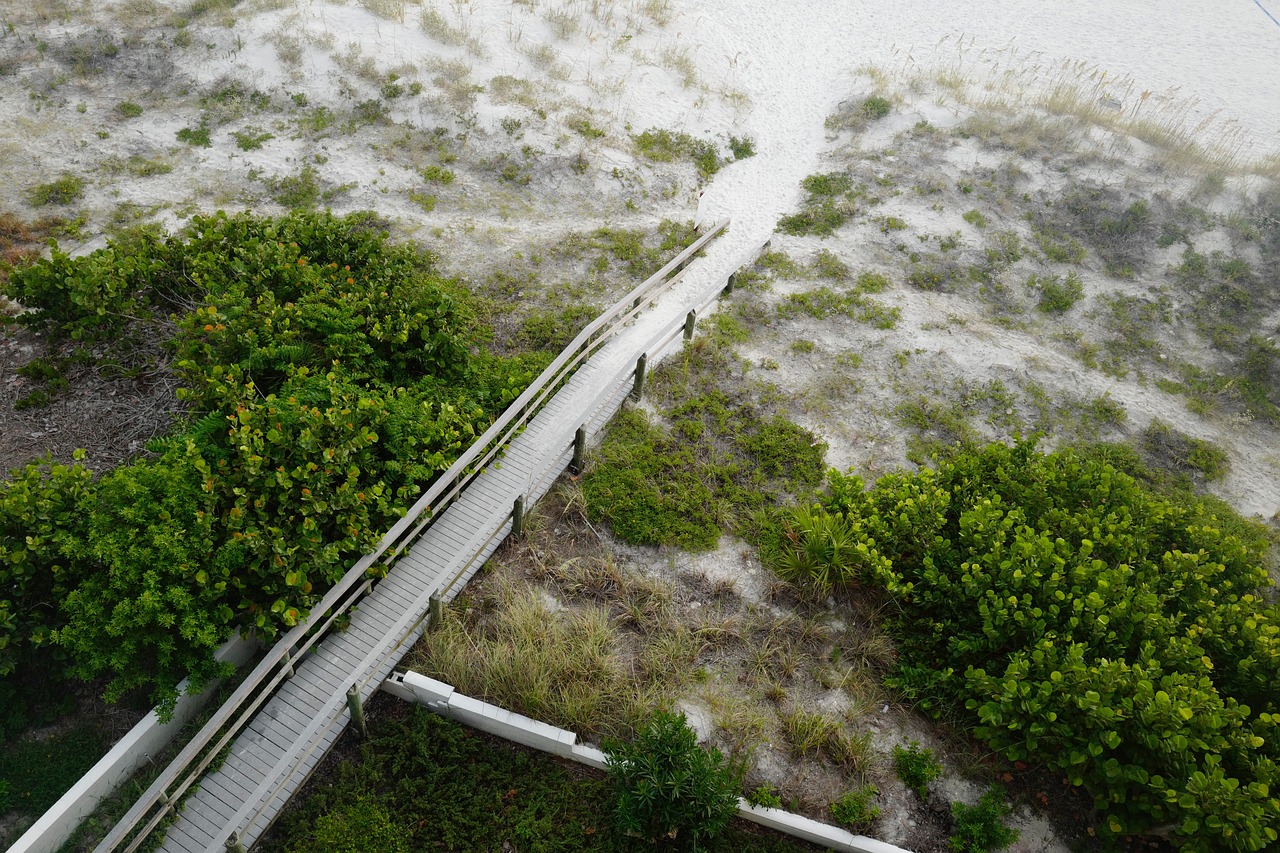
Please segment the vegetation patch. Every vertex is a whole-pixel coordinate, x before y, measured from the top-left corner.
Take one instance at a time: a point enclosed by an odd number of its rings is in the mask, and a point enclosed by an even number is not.
[[[172,685],[189,672],[196,687],[222,670],[210,655],[235,628],[252,626],[267,638],[295,623],[546,362],[544,358],[498,360],[479,347],[479,328],[466,292],[434,273],[430,256],[388,245],[378,222],[370,216],[297,215],[275,220],[247,216],[195,217],[187,233],[170,238],[140,231],[81,258],[60,253],[14,272],[4,292],[32,309],[18,320],[59,340],[96,345],[95,357],[125,364],[139,357],[138,340],[163,339],[174,356],[174,369],[193,418],[151,447],[151,455],[93,481],[82,465],[35,464],[13,474],[0,491],[0,546],[5,667],[109,679],[108,697],[147,687],[156,701],[173,701]]]
[[[619,800],[608,777],[472,731],[417,707],[399,706],[387,708],[370,720],[371,736],[350,759],[337,766],[290,811],[283,815],[262,846],[267,853],[300,853],[321,850],[391,853],[440,847],[469,853],[510,848],[557,853],[588,851],[615,853],[637,849],[645,843],[624,834],[633,824],[618,822]],[[748,850],[764,853],[799,853],[817,848],[733,821],[717,836],[695,830],[710,827],[709,816],[655,811],[680,820],[676,841],[661,839],[671,849],[685,849],[687,839],[698,837],[697,849],[713,853]],[[663,758],[677,755],[696,760],[699,753],[684,749],[688,742],[641,742],[618,746],[617,757],[635,757],[637,775],[653,769],[656,781],[672,781],[680,770],[674,767],[663,777]],[[672,808],[687,808],[681,799]],[[692,786],[695,773],[685,778]],[[705,802],[719,803],[714,795]]]
[[[1279,757],[1280,610],[1266,565],[1269,543],[1264,531],[1219,504],[1182,493],[1170,498],[1150,491],[1097,455],[1067,450],[1043,456],[1027,441],[1010,447],[998,443],[960,453],[933,470],[887,475],[868,491],[858,477],[831,475],[831,494],[818,505],[786,514],[765,555],[778,566],[793,552],[808,554],[815,582],[881,586],[900,609],[891,622],[901,656],[888,682],[926,710],[959,720],[1008,760],[1040,763],[1092,795],[1104,836],[1159,834],[1184,850],[1258,850],[1274,844],[1280,832],[1280,803],[1271,787]]]
[[[51,205],[68,205],[82,197],[85,186],[84,178],[70,174],[65,174],[56,180],[49,183],[36,185],[27,191],[26,196],[29,203],[33,206],[39,207]]]
[[[830,236],[850,218],[858,213],[860,201],[868,205],[878,204],[880,199],[869,194],[866,184],[855,183],[852,175],[843,171],[808,176],[801,183],[807,194],[800,212],[782,217],[776,228],[783,233],[800,236],[805,235]]]
[[[779,415],[768,416],[742,392],[728,393],[716,387],[711,371],[731,363],[713,344],[700,340],[662,368],[653,381],[663,392],[663,423],[637,410],[626,410],[615,419],[583,483],[591,519],[609,521],[617,536],[634,544],[670,544],[696,551],[714,548],[724,529],[746,531],[750,514],[790,495],[806,492],[820,482],[825,446],[810,433]]]
[[[640,154],[655,162],[674,162],[683,159],[694,164],[703,180],[708,179],[718,171],[723,163],[717,148],[713,143],[698,139],[685,132],[677,132],[656,128],[651,128],[633,137],[633,141]]]

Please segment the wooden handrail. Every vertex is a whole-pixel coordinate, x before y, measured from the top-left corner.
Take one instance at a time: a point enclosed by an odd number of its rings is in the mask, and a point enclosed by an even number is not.
[[[584,328],[471,446],[443,473],[381,539],[374,550],[362,556],[293,629],[280,638],[222,705],[96,847],[94,853],[112,853],[146,820],[142,830],[125,849],[132,852],[198,778],[224,745],[247,723],[256,709],[284,679],[292,661],[306,651],[336,619],[356,602],[365,590],[356,591],[380,558],[393,559],[423,531],[432,518],[451,500],[496,456],[523,424],[535,414],[553,390],[588,353],[602,345],[626,321],[640,312],[642,304],[665,289],[690,260],[729,225],[727,218],[713,225],[697,240]],[[236,716],[247,700],[250,706]],[[216,748],[208,748],[217,739]]]

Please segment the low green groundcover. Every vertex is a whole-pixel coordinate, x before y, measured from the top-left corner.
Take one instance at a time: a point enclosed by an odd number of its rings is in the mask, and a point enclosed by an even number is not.
[[[425,710],[396,703],[385,705],[382,714],[371,713],[369,741],[359,745],[357,756],[333,766],[291,812],[282,817],[270,837],[260,847],[267,853],[398,853],[423,850],[486,851],[504,850],[504,841],[520,852],[655,850],[653,844],[622,836],[613,825],[613,788],[604,774],[562,763],[546,755],[483,736]],[[699,850],[774,853],[817,850],[811,846],[735,823],[717,840],[699,845]],[[683,849],[676,838],[668,849]]]

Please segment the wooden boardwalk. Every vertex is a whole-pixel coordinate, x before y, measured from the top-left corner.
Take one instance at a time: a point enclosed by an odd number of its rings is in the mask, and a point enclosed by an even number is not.
[[[346,631],[332,633],[295,664],[295,673],[268,700],[230,746],[228,755],[217,769],[206,774],[169,826],[161,850],[173,853],[223,851],[232,832],[250,849],[336,740],[350,720],[345,694],[354,684],[363,702],[368,699],[419,635],[430,596],[457,577],[441,597],[450,600],[490,556],[510,529],[513,502],[523,495],[528,506],[546,491],[571,460],[575,431],[585,425],[589,436],[600,429],[628,396],[637,356],[658,339],[646,337],[662,319],[644,316],[630,329],[614,338],[581,367],[510,444],[501,460],[477,477],[357,605]]]

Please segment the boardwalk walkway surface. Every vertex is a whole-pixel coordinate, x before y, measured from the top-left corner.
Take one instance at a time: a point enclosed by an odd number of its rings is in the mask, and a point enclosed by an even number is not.
[[[508,446],[502,459],[475,478],[358,604],[345,631],[331,633],[294,664],[294,675],[283,682],[231,744],[227,756],[217,769],[207,772],[169,826],[161,850],[170,853],[200,853],[225,850],[233,832],[250,849],[350,722],[347,691],[354,686],[362,701],[369,698],[416,639],[433,593],[450,600],[483,564],[510,529],[513,503],[521,495],[530,504],[546,491],[570,461],[576,430],[585,426],[588,437],[599,430],[617,410],[631,390],[637,358],[644,353],[655,359],[680,336],[679,328],[690,310],[701,309],[714,299],[731,273],[755,255],[725,257],[723,241],[711,265],[704,258],[676,277],[667,296],[629,322],[574,373]]]

